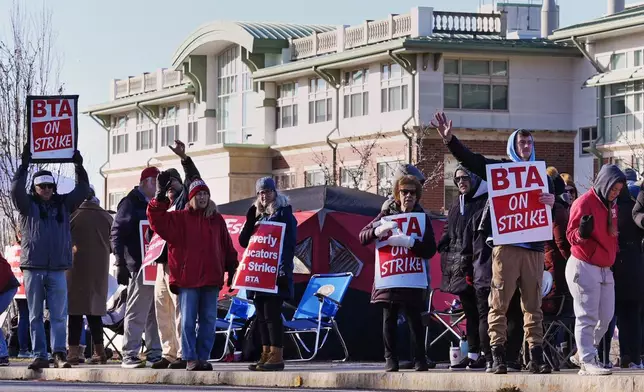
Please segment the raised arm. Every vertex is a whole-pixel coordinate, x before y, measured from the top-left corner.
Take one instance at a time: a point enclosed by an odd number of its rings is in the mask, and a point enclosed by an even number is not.
[[[11,189],[11,193],[12,201],[17,210],[23,215],[28,215],[31,201],[29,196],[27,193],[26,186],[29,162],[31,155],[29,143],[27,143],[23,148],[21,156],[21,163],[12,180]]]
[[[257,217],[256,216],[256,206],[252,205],[247,212],[246,216],[246,220],[238,238],[239,243],[243,248],[247,248],[251,237],[254,231],[255,226]]]
[[[87,173],[83,166],[83,159],[79,151],[75,151],[73,159],[74,159],[76,185],[72,191],[64,196],[64,202],[65,206],[69,212],[75,211],[83,202],[88,196],[90,189],[88,174]]]

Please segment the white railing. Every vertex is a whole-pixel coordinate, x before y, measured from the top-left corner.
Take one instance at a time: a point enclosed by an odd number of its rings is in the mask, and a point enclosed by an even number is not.
[[[181,84],[181,72],[177,71],[169,70],[164,70],[163,73],[163,83],[162,85],[164,88],[169,87],[175,86]]]
[[[154,72],[146,73],[135,76],[131,76],[126,79],[118,80],[114,80],[114,93],[113,99],[123,98],[145,93],[163,90],[164,89],[181,85],[188,81],[183,76],[182,72],[165,69],[160,69]]]
[[[144,74],[144,91],[147,92],[155,91],[157,88],[157,77],[156,73],[148,73]]]

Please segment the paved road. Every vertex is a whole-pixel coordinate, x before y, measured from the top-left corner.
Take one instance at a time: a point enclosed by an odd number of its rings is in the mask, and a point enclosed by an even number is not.
[[[41,392],[59,392],[63,391],[68,392],[125,392],[158,391],[197,392],[212,391],[235,392],[273,392],[302,391],[302,389],[274,388],[251,388],[216,386],[209,387],[205,386],[153,385],[128,385],[75,383],[25,381],[0,381],[0,392],[32,392],[36,391]],[[306,389],[306,392],[329,392],[325,389]],[[333,390],[333,392],[355,392],[355,390]]]

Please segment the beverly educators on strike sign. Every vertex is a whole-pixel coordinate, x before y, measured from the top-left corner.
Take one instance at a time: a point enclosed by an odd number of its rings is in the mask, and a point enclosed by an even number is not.
[[[62,95],[60,96],[27,96],[27,103],[28,141],[30,148],[32,162],[71,162],[77,146],[78,126],[77,109],[78,95]]]
[[[541,289],[544,266],[544,241],[529,241],[528,239],[506,245],[494,244],[492,259],[492,283],[490,299],[489,329],[493,358],[492,372],[496,374],[507,374],[507,366],[505,352],[505,345],[507,338],[507,322],[506,315],[509,305],[518,285],[520,289],[522,306],[524,313],[526,339],[529,344],[531,360],[528,367],[531,372],[543,374],[551,372],[551,367],[543,360],[543,315],[541,307]],[[535,162],[534,138],[528,130],[519,129],[511,134],[507,143],[507,154],[509,159],[497,160],[489,159],[480,154],[470,152],[452,133],[452,121],[443,113],[437,113],[431,125],[435,127],[452,155],[470,171],[489,182],[486,166],[505,162]],[[539,203],[553,207],[555,198],[551,191],[555,189],[548,177],[547,192],[540,191],[537,197]],[[490,217],[488,213],[482,219],[481,226],[490,226]]]
[[[370,302],[380,304],[383,309],[383,339],[385,347],[386,371],[395,372],[399,370],[397,343],[397,327],[399,311],[403,311],[408,322],[414,347],[415,369],[420,372],[428,369],[425,352],[421,314],[426,309],[425,296],[427,285],[427,272],[424,260],[428,260],[436,253],[436,245],[430,219],[424,212],[419,202],[422,192],[422,186],[416,177],[407,174],[394,183],[394,201],[359,233],[361,244],[366,245],[377,241],[377,252],[382,251],[380,267],[376,268],[373,294]],[[392,283],[393,279],[398,281],[398,285],[391,284],[386,289],[376,286],[380,280]],[[424,288],[417,284],[418,270],[424,271]],[[422,237],[416,234],[424,228]],[[383,259],[387,250],[390,257]],[[399,227],[398,217],[403,225]],[[404,286],[411,279],[412,284]],[[422,218],[422,228],[418,218]],[[399,279],[406,275],[409,279]]]

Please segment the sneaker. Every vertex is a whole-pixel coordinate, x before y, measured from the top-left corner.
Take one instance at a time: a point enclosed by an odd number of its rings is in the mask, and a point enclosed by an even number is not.
[[[399,361],[396,359],[388,358],[386,359],[385,368],[385,372],[398,372],[399,370]]]
[[[187,361],[186,361],[181,358],[177,358],[176,360],[171,363],[170,364],[168,367],[170,369],[181,369],[185,370],[187,366]]]
[[[467,368],[469,370],[478,371],[485,370],[486,368],[486,360],[484,356],[478,356],[480,357],[475,360],[470,360],[470,362]]]
[[[168,359],[164,358],[160,358],[162,359],[152,363],[151,368],[154,369],[168,369],[171,363]]]
[[[138,358],[124,358],[121,365],[122,368],[131,369],[141,368],[145,368],[146,367],[146,363],[142,361]]]
[[[466,357],[462,359],[459,363],[450,366],[449,369],[452,371],[459,371],[466,370],[470,364],[471,360],[470,358],[466,356]]]
[[[145,359],[147,360],[145,361],[146,365],[149,364],[152,366],[157,363],[161,361],[162,361],[163,357],[150,357]],[[168,364],[169,366],[169,363]],[[167,369],[167,366],[166,367]]]
[[[9,366],[9,358],[8,356],[6,357],[0,357],[0,366]]]
[[[44,358],[37,357],[28,365],[28,369],[33,370],[37,370],[35,371],[45,368],[49,368],[50,364],[48,359]]]
[[[414,366],[415,371],[428,371],[429,368],[426,360],[416,360]]]
[[[633,370],[639,370],[641,369],[641,365],[640,364],[636,364],[632,362],[628,364],[628,369]],[[1,366],[1,361],[0,363]],[[0,359],[1,360],[1,357]]]
[[[521,366],[518,362],[512,361],[508,361],[507,364],[507,371],[510,372],[520,372],[522,371],[522,367]]]
[[[611,375],[613,370],[603,368],[596,361],[592,363],[582,363],[578,375],[593,375],[597,376],[606,375]]]
[[[17,357],[17,358],[24,359],[28,358],[32,358],[33,356],[31,351],[20,351]]]
[[[204,371],[212,371],[213,369],[212,365],[209,362],[205,361],[200,361],[201,365],[201,370]]]

